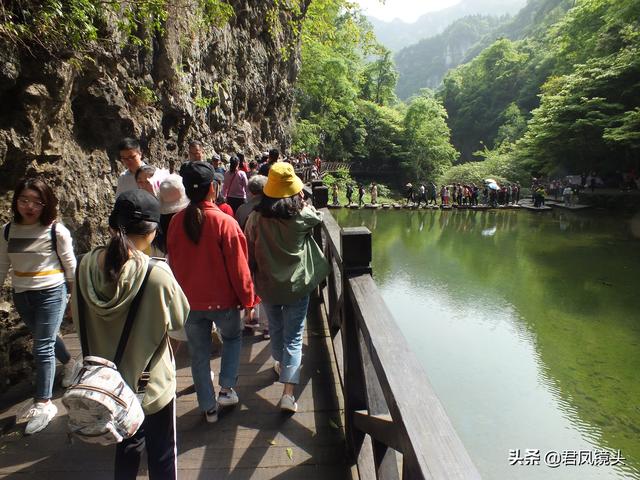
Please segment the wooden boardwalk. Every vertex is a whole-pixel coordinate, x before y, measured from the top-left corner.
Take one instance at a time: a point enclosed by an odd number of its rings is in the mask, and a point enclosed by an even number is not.
[[[268,341],[259,336],[244,336],[237,390],[241,403],[234,408],[222,412],[217,424],[207,424],[198,409],[190,371],[187,346],[183,345],[176,354],[178,372],[177,405],[178,461],[179,479],[328,479],[335,480],[352,478],[352,468],[347,458],[343,428],[342,394],[328,331],[318,316],[310,314],[304,340],[302,376],[297,391],[299,410],[294,416],[283,415],[276,406],[283,388],[276,380]],[[63,390],[58,386],[54,391],[55,402],[59,409],[58,415],[45,430],[33,436],[23,436],[24,425],[15,425],[15,412],[28,401],[30,385],[15,388],[0,398],[0,478],[25,479],[79,479],[100,480],[113,478],[113,448],[93,446],[76,441],[71,443],[66,433],[66,415],[60,400]],[[77,335],[66,335],[64,339],[74,355],[80,350]],[[212,357],[212,370],[218,375],[221,360],[217,354]],[[146,478],[146,460],[142,460],[139,478]]]

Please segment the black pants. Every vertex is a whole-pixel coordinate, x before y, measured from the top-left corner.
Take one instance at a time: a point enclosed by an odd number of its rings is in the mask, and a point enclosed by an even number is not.
[[[235,213],[239,207],[245,203],[247,202],[244,198],[240,198],[227,196],[226,199],[227,202],[232,209],[234,213],[235,215]]]
[[[176,441],[175,422],[175,398],[168,405],[155,414],[147,415],[141,426],[134,436],[117,445],[116,449],[114,479],[119,480],[135,480],[137,475],[142,451],[146,448],[148,460],[148,468],[149,478],[153,480],[175,480],[177,476]]]

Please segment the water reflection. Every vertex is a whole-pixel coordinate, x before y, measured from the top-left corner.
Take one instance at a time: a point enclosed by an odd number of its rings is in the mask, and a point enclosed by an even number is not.
[[[422,360],[437,391],[484,478],[561,478],[640,478],[640,408],[636,399],[640,398],[640,326],[638,320],[639,302],[637,274],[640,269],[639,243],[632,233],[632,220],[555,211],[543,214],[508,211],[426,211],[341,211],[336,214],[341,225],[367,225],[374,233],[374,273],[384,296],[409,341]],[[537,467],[509,466],[508,450],[513,449],[567,450],[620,449],[627,460],[627,467]]]

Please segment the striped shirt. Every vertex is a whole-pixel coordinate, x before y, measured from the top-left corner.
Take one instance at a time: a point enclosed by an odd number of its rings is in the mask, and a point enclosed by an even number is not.
[[[11,277],[13,289],[18,293],[30,290],[41,290],[58,286],[66,281],[73,283],[76,264],[71,235],[68,229],[60,223],[56,222],[57,254],[53,249],[51,238],[51,225],[45,226],[38,223],[33,225],[22,225],[12,222],[10,229],[8,243],[4,237],[4,231],[5,225],[0,233],[0,286],[4,283],[7,273],[11,268]]]

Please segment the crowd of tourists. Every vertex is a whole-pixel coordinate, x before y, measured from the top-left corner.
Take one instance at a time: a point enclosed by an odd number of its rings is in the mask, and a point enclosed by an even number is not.
[[[283,389],[278,408],[289,415],[297,411],[296,388],[300,378],[303,333],[310,293],[328,273],[328,264],[310,232],[323,218],[306,200],[301,179],[296,176],[293,163],[280,161],[277,148],[247,163],[242,153],[231,155],[226,166],[217,152],[206,159],[202,143],[193,140],[188,146],[189,159],[175,173],[146,164],[140,142],[129,137],[118,144],[119,158],[126,168],[117,180],[116,199],[107,221],[111,240],[76,259],[70,230],[58,220],[57,199],[49,183],[41,178],[25,178],[14,189],[11,221],[4,226],[0,244],[0,281],[10,273],[15,307],[32,334],[36,372],[34,399],[17,418],[26,423],[25,434],[34,434],[44,429],[58,412],[51,399],[57,360],[63,364],[62,387],[72,386],[82,370],[82,358],[72,358],[58,332],[70,297],[72,321],[83,338],[83,354],[113,360],[129,312],[135,303],[136,313],[118,369],[127,385],[140,394],[145,418],[136,434],[116,445],[115,478],[136,478],[142,451],[146,449],[150,479],[171,479],[177,477],[175,416],[176,374],[171,345],[183,340],[187,342],[198,405],[205,422],[217,422],[219,409],[232,407],[240,402],[236,388],[244,326],[259,326],[270,343],[273,367]],[[210,364],[213,329],[218,331],[222,341],[221,367],[216,396]],[[150,262],[150,257],[162,257],[166,261]]]
[[[426,184],[421,183],[416,187],[409,182],[405,187],[405,198],[407,204],[412,203],[418,206],[424,201],[425,205],[437,205],[439,197],[441,206],[492,206],[516,204],[520,201],[520,185],[508,183],[499,187],[494,181],[481,186],[472,184],[455,183],[438,187],[433,181]]]

